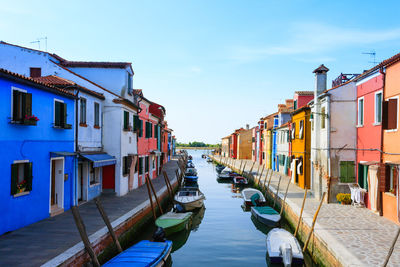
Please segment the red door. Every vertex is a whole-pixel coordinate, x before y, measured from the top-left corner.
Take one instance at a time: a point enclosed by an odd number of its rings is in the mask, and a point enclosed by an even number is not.
[[[107,166],[103,166],[103,177],[102,188],[105,189],[115,189],[115,165],[109,165]]]

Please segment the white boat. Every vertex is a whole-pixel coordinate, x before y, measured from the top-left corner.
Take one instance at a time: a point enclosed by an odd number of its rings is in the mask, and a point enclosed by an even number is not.
[[[187,168],[185,172],[185,175],[188,176],[197,176],[197,170],[194,168]]]
[[[259,190],[252,188],[245,188],[247,189],[243,189],[241,193],[246,204],[246,205],[250,206],[254,205],[253,204],[251,200],[251,197],[256,194],[258,194],[259,198],[258,199],[258,203],[265,203],[265,201],[266,201],[264,196]]]
[[[304,264],[304,260],[301,247],[297,240],[292,234],[287,231],[283,229],[277,228],[273,228],[267,235],[266,240],[267,250],[271,263],[282,263],[286,267],[293,265],[297,265],[301,266]]]
[[[195,166],[193,162],[188,162],[186,166],[188,167],[186,168],[195,168]]]
[[[175,202],[181,205],[185,208],[186,212],[197,208],[201,208],[203,206],[203,202],[205,198],[204,194],[197,188],[195,187],[182,187],[176,194],[174,198]]]
[[[252,207],[251,208],[251,212],[254,217],[259,221],[264,224],[269,226],[273,226],[277,225],[281,218],[280,214],[271,207],[267,206],[254,206]]]
[[[223,179],[231,179],[234,178],[230,176],[232,175],[230,175],[232,171],[230,168],[225,168],[222,172],[218,174],[218,178]]]
[[[233,179],[234,184],[237,186],[243,185],[247,185],[248,183],[247,179],[245,177],[239,176],[235,176]]]

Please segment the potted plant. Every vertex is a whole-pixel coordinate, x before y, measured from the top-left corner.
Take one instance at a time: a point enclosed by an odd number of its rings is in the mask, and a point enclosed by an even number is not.
[[[39,119],[34,115],[25,115],[25,117],[23,123],[27,125],[37,125],[37,121],[39,121]]]
[[[343,205],[346,205],[351,204],[351,194],[341,193],[337,194],[336,197],[337,201]]]
[[[25,191],[26,189],[27,184],[26,180],[23,180],[22,182],[17,185],[17,193],[21,193]]]

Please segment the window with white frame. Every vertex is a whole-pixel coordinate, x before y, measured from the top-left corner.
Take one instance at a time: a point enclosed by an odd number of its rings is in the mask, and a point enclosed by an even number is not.
[[[364,120],[364,98],[359,98],[358,100],[358,104],[357,121],[357,125],[359,126],[363,126]]]
[[[86,125],[86,112],[87,102],[85,98],[80,98],[80,122],[81,126]]]
[[[379,92],[375,94],[375,124],[380,124],[382,121],[382,92]]]
[[[90,185],[97,184],[101,183],[100,182],[100,168],[94,168],[93,166],[93,162],[90,162],[89,165],[89,171],[90,181]]]

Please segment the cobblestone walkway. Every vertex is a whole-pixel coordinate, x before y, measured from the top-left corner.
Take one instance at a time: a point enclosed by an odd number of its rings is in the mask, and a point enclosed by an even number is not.
[[[345,266],[381,266],[384,262],[397,230],[399,226],[384,217],[375,214],[367,208],[358,208],[350,205],[328,204],[323,204],[319,214],[315,228],[315,235],[328,245],[334,256]],[[297,215],[299,215],[304,194],[304,190],[294,184],[290,184],[287,199],[287,203]],[[320,202],[310,196],[306,201],[303,216],[303,221],[310,226],[315,212]],[[282,179],[278,196],[283,199],[287,184],[290,177],[278,173],[274,173],[271,181],[270,188],[275,194],[278,184],[279,176],[282,175]],[[387,266],[400,266],[400,237],[396,244],[392,255]],[[249,173],[253,162],[247,159],[246,170]],[[241,161],[237,160],[234,164],[234,168],[238,169]],[[252,172],[256,173],[260,165],[255,164]],[[263,183],[266,170],[264,172],[261,183]]]
[[[5,235],[0,236],[0,266],[39,266],[43,264],[69,249],[81,241],[80,237],[73,218],[71,210],[69,210],[60,215],[43,220]],[[145,185],[128,193],[127,195],[120,197],[105,195],[100,198],[104,208],[111,222],[117,219],[149,199],[146,186]],[[78,207],[85,224],[88,236],[105,227],[105,225],[95,205],[94,201],[90,201]],[[175,180],[175,169],[177,169],[177,161],[173,160],[165,164],[163,168],[168,174],[172,184]],[[152,180],[156,191],[160,190],[166,185],[162,175]]]

